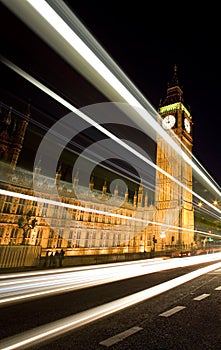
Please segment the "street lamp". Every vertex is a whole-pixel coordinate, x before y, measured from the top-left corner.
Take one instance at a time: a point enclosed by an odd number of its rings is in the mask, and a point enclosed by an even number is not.
[[[162,240],[162,251],[164,247],[164,239],[166,236],[166,234],[163,230],[160,235],[160,237]]]
[[[213,202],[213,205],[217,206],[218,208],[219,206],[219,205],[221,202],[220,200],[219,202],[216,198]]]

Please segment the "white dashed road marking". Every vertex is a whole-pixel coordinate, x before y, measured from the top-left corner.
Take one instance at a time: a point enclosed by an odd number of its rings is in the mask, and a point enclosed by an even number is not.
[[[168,317],[174,314],[175,313],[180,312],[178,311],[182,311],[180,310],[187,308],[184,306],[177,306],[159,315],[160,316]]]
[[[216,290],[221,290],[221,286],[220,286],[216,288],[214,289]]]
[[[211,295],[209,294],[203,294],[201,295],[200,295],[194,298],[193,300],[195,300],[200,301],[209,296]]]
[[[107,339],[99,343],[101,345],[103,345],[107,347],[111,346],[116,343],[119,342],[133,334],[138,332],[144,328],[138,327],[134,327],[125,331]]]

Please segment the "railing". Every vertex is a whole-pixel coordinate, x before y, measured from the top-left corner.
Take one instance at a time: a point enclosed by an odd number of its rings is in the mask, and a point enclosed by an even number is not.
[[[41,252],[41,247],[39,246],[10,246],[4,245],[6,246],[0,246],[0,268],[21,267],[31,267],[38,266],[40,262]]]

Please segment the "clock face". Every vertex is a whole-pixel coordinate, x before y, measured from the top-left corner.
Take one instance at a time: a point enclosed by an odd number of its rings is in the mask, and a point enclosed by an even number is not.
[[[163,128],[167,130],[172,128],[175,125],[176,119],[174,116],[175,115],[168,115],[163,119],[162,124]]]
[[[190,132],[191,129],[190,128],[190,123],[188,119],[186,117],[184,120],[184,125],[185,129],[189,134]]]

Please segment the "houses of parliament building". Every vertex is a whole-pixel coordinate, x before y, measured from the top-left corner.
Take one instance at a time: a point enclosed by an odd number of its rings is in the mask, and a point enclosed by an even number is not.
[[[157,169],[155,175],[155,188],[154,201],[150,203],[148,190],[139,185],[132,195],[127,192],[121,194],[116,184],[113,193],[109,193],[106,179],[103,180],[102,190],[97,190],[94,185],[94,181],[92,177],[87,188],[80,186],[80,174],[76,173],[72,183],[62,180],[62,168],[58,169],[55,180],[41,175],[41,164],[35,170],[35,177],[39,175],[39,187],[33,191],[33,172],[18,167],[18,162],[27,133],[29,125],[30,111],[29,106],[22,118],[18,118],[11,107],[3,106],[0,113],[0,181],[1,185],[0,206],[0,246],[17,245],[40,246],[43,257],[47,250],[65,250],[66,256],[104,254],[116,254],[139,253],[164,250],[176,247],[184,247],[188,250],[194,243],[194,214],[191,191],[192,187],[192,168],[187,164],[183,165],[163,140],[159,137],[156,147],[156,165],[180,181],[185,186],[181,187]],[[166,97],[160,104],[158,112],[161,118],[162,126],[165,130],[172,129],[181,141],[180,145],[188,156],[192,150],[192,118],[189,111],[184,105],[183,92],[179,85],[176,66],[175,66],[172,80],[168,85]],[[59,195],[61,205],[55,200],[54,191],[55,186]],[[77,191],[80,195],[80,200],[76,195]]]

